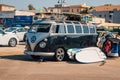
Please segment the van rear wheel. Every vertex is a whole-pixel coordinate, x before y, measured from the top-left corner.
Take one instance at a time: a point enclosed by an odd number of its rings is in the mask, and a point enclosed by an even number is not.
[[[65,54],[65,52],[63,48],[57,48],[55,52],[55,60],[59,61],[63,61]]]

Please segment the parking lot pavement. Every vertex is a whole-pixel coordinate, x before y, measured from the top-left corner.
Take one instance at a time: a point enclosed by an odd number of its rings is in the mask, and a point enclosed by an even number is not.
[[[0,47],[0,80],[74,80],[72,79],[77,80],[119,80],[120,78],[120,59],[118,58],[110,59],[106,60],[106,63],[104,65],[100,66],[102,64],[101,62],[97,63],[89,64],[83,64],[77,63],[73,61],[68,61],[58,62],[51,60],[53,59],[45,60],[45,62],[34,61],[27,56],[23,54],[24,50],[24,45],[19,45],[16,47]]]

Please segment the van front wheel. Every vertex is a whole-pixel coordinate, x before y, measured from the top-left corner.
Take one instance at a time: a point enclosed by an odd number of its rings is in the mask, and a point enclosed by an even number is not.
[[[55,52],[55,59],[58,61],[63,61],[65,54],[65,52],[63,48],[57,48]]]

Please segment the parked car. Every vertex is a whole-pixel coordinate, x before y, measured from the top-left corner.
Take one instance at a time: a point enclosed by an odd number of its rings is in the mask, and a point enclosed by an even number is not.
[[[0,30],[3,30],[4,28],[2,24],[0,24]]]
[[[115,38],[116,38],[116,35],[114,33],[107,31],[97,31],[98,35],[99,36],[104,35],[102,34],[106,33],[106,38],[110,37]]]
[[[100,34],[98,35],[103,35],[101,34],[106,33],[105,40],[101,49],[102,49],[103,52],[108,56],[116,56],[120,55],[120,39],[119,35],[114,32],[113,34],[113,32],[103,31],[98,33]]]
[[[57,61],[61,61],[66,58],[67,58],[67,54],[66,51],[71,48],[82,48],[90,46],[94,46],[96,45],[97,35],[95,26],[93,25],[90,26],[85,24],[81,24],[80,22],[74,21],[40,21],[39,23],[39,21],[34,23],[33,24],[30,29],[26,35],[26,47],[25,54],[32,56],[32,58],[37,59],[38,57],[38,60],[40,56],[54,56],[54,57]]]
[[[14,33],[6,33],[5,31],[1,30],[0,31],[0,45],[7,45],[11,47],[15,47],[18,43],[19,45],[19,39],[17,37]]]
[[[10,27],[6,29],[5,28],[5,32],[10,33],[8,32],[12,32],[16,34],[20,42],[21,41],[25,41],[25,37],[26,31],[23,27]]]

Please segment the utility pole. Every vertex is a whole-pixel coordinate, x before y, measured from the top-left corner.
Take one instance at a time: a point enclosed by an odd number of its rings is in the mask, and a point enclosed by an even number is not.
[[[62,10],[63,6],[64,2],[65,4],[65,0],[58,0],[58,3],[60,7],[60,15],[62,15],[63,11],[63,8]],[[61,18],[61,16],[59,17]]]
[[[60,13],[62,14],[62,9],[63,5],[65,2],[65,0],[58,0],[58,4],[60,4],[60,10],[61,12]]]

